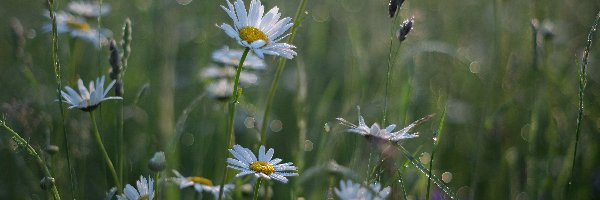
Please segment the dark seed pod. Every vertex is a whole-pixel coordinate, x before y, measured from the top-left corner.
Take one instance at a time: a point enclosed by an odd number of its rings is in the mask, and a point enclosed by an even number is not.
[[[121,97],[123,96],[123,90],[122,73],[123,69],[119,52],[115,39],[111,39],[109,46],[110,55],[109,58],[109,62],[111,66],[110,77],[112,79],[116,81],[115,86],[114,84],[115,90],[115,95]]]
[[[411,17],[411,18],[404,21],[401,25],[397,32],[397,38],[398,38],[400,42],[404,41],[409,33],[412,29],[414,21],[414,17]]]
[[[53,186],[55,182],[54,178],[50,177],[45,177],[41,179],[40,183],[40,187],[44,190],[48,190]]]
[[[394,17],[398,9],[399,8],[401,7],[404,1],[405,0],[390,0],[389,3],[389,14],[390,18]]]

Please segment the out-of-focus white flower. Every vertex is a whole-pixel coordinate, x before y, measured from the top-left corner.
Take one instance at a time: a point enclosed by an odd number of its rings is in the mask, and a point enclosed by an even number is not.
[[[178,172],[177,170],[173,170],[173,173],[177,176],[172,179],[180,188],[181,189],[193,186],[196,191],[201,193],[201,192],[205,191],[210,193],[216,198],[214,199],[218,198],[220,189],[219,191],[220,186],[218,184],[217,186],[213,185],[212,181],[203,177],[195,177],[197,176],[189,177],[185,177]],[[235,186],[236,185],[230,184],[225,184],[224,187],[224,194],[227,195]]]
[[[237,67],[241,58],[243,54],[243,50],[230,49],[226,45],[224,47],[213,52],[212,57],[213,61],[228,66],[232,66]],[[253,54],[249,53],[246,58],[243,64],[244,69],[259,70],[266,70],[266,65],[263,59],[260,58]]]
[[[100,5],[99,2],[95,2],[75,1],[70,1],[68,5],[68,9],[74,13],[86,17],[95,17],[102,16],[106,14],[110,11],[110,7],[108,4],[104,4]]]
[[[89,42],[93,44],[97,47],[101,45],[108,45],[108,40],[107,38],[111,37],[112,33],[110,30],[102,28],[102,29],[93,28],[84,18],[73,15],[63,11],[56,12],[56,17],[57,33],[68,33],[74,38],[79,38]],[[42,28],[44,32],[50,32],[52,29],[52,22],[47,22],[49,23],[44,24]],[[50,18],[48,11],[45,14],[46,17]]]
[[[380,183],[374,183],[368,186],[371,188],[366,188],[361,185],[362,184],[354,183],[350,180],[345,181],[340,181],[340,188],[335,188],[334,190],[337,196],[342,200],[381,200],[386,199],[389,195],[391,191],[390,187],[386,187],[382,189]]]
[[[206,88],[208,95],[214,98],[218,99],[225,100],[232,96],[233,94],[233,86],[234,88],[232,81],[230,81],[226,79],[218,79],[218,80],[214,82],[209,84]]]
[[[236,69],[228,66],[222,67],[211,65],[210,66],[203,68],[203,69],[200,74],[200,78],[203,79],[228,79],[233,80],[235,77],[236,73]],[[256,74],[249,72],[241,71],[239,79],[239,83],[243,85],[252,85],[256,84],[258,80],[258,76]]]

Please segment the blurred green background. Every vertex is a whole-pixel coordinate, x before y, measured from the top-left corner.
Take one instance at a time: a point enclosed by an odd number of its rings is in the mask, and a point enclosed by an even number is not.
[[[428,114],[437,113],[436,117],[417,128],[421,137],[404,141],[401,145],[422,159],[433,150],[432,138],[446,106],[446,118],[434,159],[433,174],[441,177],[444,172],[451,172],[452,178],[447,184],[462,199],[600,199],[600,49],[596,40],[589,56],[588,80],[584,101],[584,112],[571,192],[566,190],[572,162],[578,109],[579,65],[589,29],[600,8],[600,1],[588,0],[510,0],[408,1],[404,3],[395,22],[388,17],[388,1],[340,0],[309,0],[295,42],[298,56],[287,63],[274,103],[271,119],[282,125],[281,130],[269,130],[267,146],[275,149],[275,157],[294,162],[300,169],[300,177],[292,177],[289,184],[273,183],[274,199],[324,199],[332,197],[331,187],[337,187],[341,176],[328,173],[321,167],[332,161],[352,169],[362,181],[376,162],[378,151],[360,136],[348,133],[334,119],[339,116],[356,123],[356,105],[360,106],[368,124],[382,120],[386,71],[390,54],[390,38],[404,19],[414,16],[414,29],[400,46],[395,40],[392,47],[393,66],[388,101],[388,121],[403,127]],[[151,175],[146,163],[155,151],[167,151],[168,177],[172,168],[185,175],[204,176],[220,183],[225,158],[227,103],[204,96],[184,117],[184,109],[205,92],[206,81],[199,80],[199,72],[211,62],[211,52],[225,45],[235,48],[240,47],[214,24],[232,23],[220,6],[226,1],[177,0],[147,0],[115,1],[103,0],[112,10],[100,19],[102,27],[110,29],[117,42],[121,40],[121,28],[126,18],[130,18],[133,24],[131,55],[125,77],[124,116],[125,154],[124,183],[132,184],[142,175]],[[47,8],[45,1],[3,0],[0,4],[0,86],[0,109],[10,125],[34,146],[42,149],[48,144],[60,146],[59,154],[44,155],[55,176],[63,199],[101,199],[112,185],[109,174],[92,138],[90,120],[86,113],[76,110],[66,110],[65,121],[77,191],[72,194],[56,91],[57,87],[51,60],[51,35],[40,28],[49,21],[43,14]],[[46,199],[50,196],[39,187],[41,172],[31,159],[11,141],[8,134],[0,134],[0,199]],[[74,86],[78,77],[87,82],[109,72],[108,47],[97,48],[86,41],[59,34],[59,53],[64,85]],[[259,125],[278,59],[267,55],[268,70],[259,73],[259,85],[245,88],[236,119],[236,143],[254,148],[259,142],[257,129],[243,125],[245,121],[254,118]],[[105,145],[113,161],[117,154],[117,119],[120,101],[108,101],[96,112]],[[405,189],[410,199],[425,199],[427,178],[410,164],[403,174]],[[264,0],[265,8],[279,7],[284,16],[293,16],[300,1]],[[194,199],[191,188],[177,195],[177,186],[166,182],[161,188],[169,198]],[[67,1],[56,1],[56,10],[66,10]],[[14,34],[17,21],[24,30],[23,34]],[[398,153],[397,161],[400,166],[407,160]],[[432,186],[433,196],[439,198],[439,188]],[[385,186],[397,181],[384,179]],[[96,26],[97,19],[89,19],[90,23]]]

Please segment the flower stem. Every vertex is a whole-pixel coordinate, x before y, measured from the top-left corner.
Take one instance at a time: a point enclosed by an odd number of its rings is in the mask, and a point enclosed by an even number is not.
[[[154,180],[156,181],[154,181],[155,195],[156,199],[160,199],[159,190],[160,192],[160,190],[158,186],[159,179],[160,175],[160,171],[158,172],[156,172],[154,176]]]
[[[48,0],[49,12],[52,22],[52,62],[54,70],[56,83],[57,83],[57,93],[58,99],[62,98],[60,93],[62,86],[61,84],[62,80],[62,75],[61,68],[59,60],[58,51],[58,38],[57,29],[56,16],[54,10],[54,0]],[[65,113],[63,107],[63,101],[59,101],[59,106],[64,143],[65,143],[65,152],[69,174],[70,180],[70,189],[74,199],[78,198],[77,197],[76,179],[72,168],[69,152],[69,146],[66,128],[65,123]]]
[[[0,126],[4,127],[8,132],[11,136],[12,139],[20,146],[26,150],[28,154],[35,158],[36,162],[42,170],[45,176],[49,178],[52,178],[50,171],[43,160],[31,145],[17,133],[15,131],[5,124],[5,120],[4,119],[0,119]],[[56,185],[53,180],[53,182],[51,185],[51,193],[53,197],[55,200],[59,200],[61,199]]]
[[[258,178],[254,188],[254,194],[253,198],[254,200],[258,200],[258,196],[259,190],[262,180],[262,178]]]
[[[232,148],[235,142],[234,129],[234,122],[236,109],[236,105],[238,102],[240,95],[241,97],[242,92],[239,88],[239,79],[243,66],[243,64],[249,52],[250,48],[246,47],[244,51],[241,58],[236,70],[236,74],[234,82],[233,98],[230,103],[229,112],[228,131],[229,135],[226,149]],[[221,200],[223,196],[223,192],[225,181],[227,177],[228,172],[228,168],[226,167],[227,163],[225,161],[225,166],[223,175],[222,180],[220,186],[219,195],[218,199]],[[224,154],[227,156],[227,153]]]
[[[261,127],[260,132],[261,140],[261,144],[266,146],[266,133],[267,127],[269,120],[270,112],[272,105],[274,96],[276,91],[278,87],[279,80],[284,69],[287,59],[283,58],[280,58],[277,68],[275,76],[272,82],[264,113]],[[296,34],[297,28],[300,24],[300,15],[302,14],[306,4],[306,0],[301,0],[300,5],[297,10],[294,19],[294,25],[291,29],[291,34],[286,42],[290,43],[293,42]]]
[[[94,135],[97,143],[99,147],[105,161],[106,162],[111,173],[116,186],[118,191],[118,193],[122,193],[122,189],[121,185],[120,180],[118,177],[112,162],[109,157],[107,152],[103,144],[97,125],[95,117],[92,110],[91,112],[90,110],[89,114],[91,118],[93,126],[94,126]]]
[[[386,75],[385,89],[384,98],[384,104],[382,120],[382,125],[384,128],[387,124],[387,117],[388,97],[388,93],[391,76],[391,72],[393,64],[393,42],[395,37],[394,36],[394,25],[397,20],[398,16],[397,14],[391,22],[389,45],[388,63]]]

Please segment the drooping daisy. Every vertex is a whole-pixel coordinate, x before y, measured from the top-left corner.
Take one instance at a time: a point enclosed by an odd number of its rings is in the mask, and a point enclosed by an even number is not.
[[[427,120],[433,116],[431,115],[427,116],[416,121],[404,128],[398,131],[394,132],[393,131],[396,127],[395,123],[390,125],[384,129],[380,128],[380,127],[376,122],[370,127],[366,124],[363,118],[360,113],[360,107],[357,107],[358,113],[358,125],[353,124],[350,122],[342,118],[336,118],[343,125],[349,127],[348,132],[356,133],[365,136],[371,136],[386,140],[393,141],[395,142],[400,140],[413,138],[418,137],[418,132],[413,134],[408,132],[415,126]]]
[[[288,181],[287,176],[298,176],[299,174],[295,172],[297,169],[291,162],[279,164],[282,160],[278,158],[272,159],[274,152],[272,148],[265,152],[265,147],[261,145],[258,154],[258,159],[250,149],[238,145],[234,145],[233,148],[228,150],[236,159],[230,158],[227,159],[228,165],[227,167],[241,171],[235,177],[240,177],[245,175],[252,174],[259,178],[269,179],[273,179],[286,184]]]
[[[242,56],[243,50],[231,49],[227,46],[225,46],[217,50],[212,53],[212,58],[214,62],[222,64],[226,66],[230,66],[237,67]],[[243,64],[244,69],[259,70],[266,70],[266,65],[263,59],[260,58],[253,54],[249,53],[246,58]]]
[[[278,42],[290,34],[283,34],[293,26],[290,16],[279,20],[281,14],[278,7],[274,7],[265,14],[263,6],[259,0],[252,0],[248,11],[242,0],[236,0],[233,4],[227,1],[227,7],[221,6],[233,21],[233,26],[225,23],[217,26],[225,31],[228,36],[234,39],[241,45],[251,49],[259,57],[264,59],[264,54],[280,56],[291,60],[297,53],[293,50],[296,46]]]
[[[89,42],[96,46],[108,44],[108,39],[112,34],[110,30],[106,29],[101,29],[93,28],[84,18],[73,15],[63,11],[56,12],[56,17],[57,33],[68,33],[74,38],[79,38]],[[42,28],[44,32],[49,32],[52,30],[52,26],[51,22],[47,22],[49,23],[44,24]],[[50,19],[49,12],[48,11],[44,15]]]
[[[72,88],[68,86],[65,87],[65,91],[60,91],[63,98],[63,102],[70,104],[69,109],[76,108],[85,111],[90,111],[94,109],[104,101],[112,99],[123,99],[120,97],[106,97],[107,93],[111,89],[115,82],[114,80],[110,82],[106,89],[104,87],[105,77],[103,76],[97,78],[95,82],[90,81],[89,85],[89,89],[85,87],[83,82],[80,78],[78,81],[78,85],[79,93],[78,93]]]
[[[369,185],[370,189],[365,187],[358,183],[354,183],[350,180],[345,181],[341,180],[340,183],[340,188],[335,188],[334,190],[337,196],[342,200],[381,200],[386,199],[389,195],[391,191],[391,187],[386,187],[382,189],[380,183],[374,183]]]
[[[106,14],[110,11],[110,7],[108,4],[104,4],[100,5],[99,2],[95,2],[75,1],[70,1],[68,5],[68,9],[74,13],[86,17],[95,17],[102,16]]]
[[[202,177],[185,177],[180,174],[177,170],[173,170],[173,173],[177,176],[172,179],[175,183],[179,185],[180,189],[186,188],[192,186],[193,186],[196,191],[201,193],[201,192],[205,191],[210,193],[216,198],[218,198],[220,189],[219,191],[220,186],[218,185],[213,185],[212,181],[206,178]],[[236,185],[230,184],[225,184],[224,187],[224,194],[227,195],[235,186]]]
[[[137,189],[132,186],[129,184],[127,184],[124,190],[124,194],[118,195],[117,198],[119,200],[151,200],[153,199],[155,194],[154,191],[154,180],[151,178],[149,176],[147,180],[144,176],[140,176],[140,180],[136,181]]]

